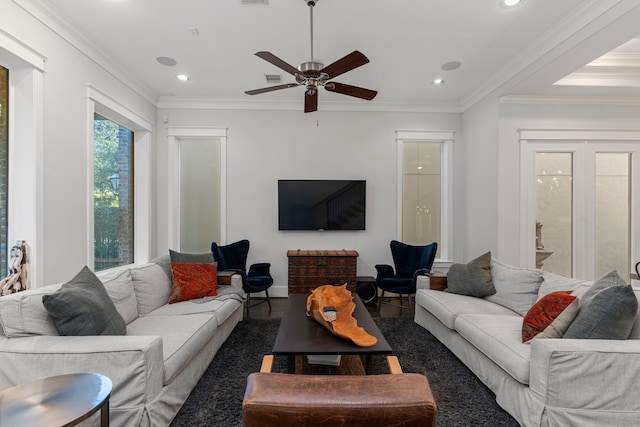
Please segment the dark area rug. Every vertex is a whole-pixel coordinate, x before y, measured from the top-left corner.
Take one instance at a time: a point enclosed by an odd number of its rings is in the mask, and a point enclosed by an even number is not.
[[[518,426],[517,422],[496,404],[494,394],[487,388],[442,344],[410,318],[384,318],[375,320],[399,359],[404,372],[420,373],[427,376],[438,407],[437,427],[470,426]],[[248,373],[259,371],[263,355],[270,353],[279,327],[280,319],[259,320],[246,318],[235,329],[221,348],[211,364],[171,424],[172,427],[200,426],[235,427],[242,425],[242,404]],[[373,357],[373,374],[389,373],[384,357]],[[286,372],[286,357],[275,357],[274,372]]]

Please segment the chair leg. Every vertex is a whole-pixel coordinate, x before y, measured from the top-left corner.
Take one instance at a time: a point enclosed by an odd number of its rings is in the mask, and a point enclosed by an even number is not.
[[[381,290],[381,293],[378,300],[378,312],[380,311],[385,290]]]
[[[409,307],[410,315],[414,316],[414,311],[411,296],[411,294],[407,294],[407,296]]]
[[[265,292],[268,305],[269,309],[269,313],[271,313],[271,308],[270,297],[268,292],[269,291],[265,289]]]
[[[250,305],[250,293],[247,293],[246,308],[246,317],[249,318],[249,313]]]

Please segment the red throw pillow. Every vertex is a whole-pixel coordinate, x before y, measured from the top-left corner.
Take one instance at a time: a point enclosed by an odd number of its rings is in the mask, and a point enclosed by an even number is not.
[[[561,338],[577,314],[579,309],[578,301],[577,297],[570,295],[570,292],[557,291],[546,295],[532,306],[523,319],[522,334],[522,342],[526,343],[534,338]]]
[[[217,296],[217,263],[202,263],[172,262],[171,267],[173,279],[173,285],[171,294],[168,302],[171,303],[210,296]]]

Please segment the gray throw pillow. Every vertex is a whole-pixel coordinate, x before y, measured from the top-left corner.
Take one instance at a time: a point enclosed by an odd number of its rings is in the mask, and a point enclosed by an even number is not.
[[[638,301],[631,286],[625,283],[616,271],[612,271],[594,283],[580,300],[580,311],[565,333],[563,338],[584,339],[609,339],[624,340],[628,338],[634,323],[638,307]]]
[[[73,279],[63,285],[56,292],[42,297],[44,307],[53,319],[59,334],[64,336],[71,335],[75,336],[96,335],[124,335],[126,331],[126,322],[119,313],[101,281],[86,265]]]
[[[492,281],[491,270],[491,252],[487,252],[466,264],[453,264],[450,268],[447,274],[447,285],[446,292],[477,297],[483,297],[495,294],[496,291]]]

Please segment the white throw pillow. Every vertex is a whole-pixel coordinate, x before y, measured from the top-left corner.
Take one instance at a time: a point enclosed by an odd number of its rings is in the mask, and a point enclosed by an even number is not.
[[[485,297],[485,299],[508,308],[524,317],[528,311],[538,299],[538,291],[542,283],[542,270],[513,267],[492,259],[491,264],[491,270],[492,280],[497,293],[493,295]]]
[[[131,271],[127,269],[115,278],[102,281],[103,284],[109,296],[114,303],[116,309],[126,322],[127,325],[138,317],[138,312],[136,296],[134,292],[132,280]]]
[[[62,286],[59,284],[36,288],[4,296],[0,298],[0,317],[3,331],[6,336],[11,338],[32,336],[36,335],[55,336],[59,335],[53,320],[44,307],[41,296],[51,294],[58,290]]]

